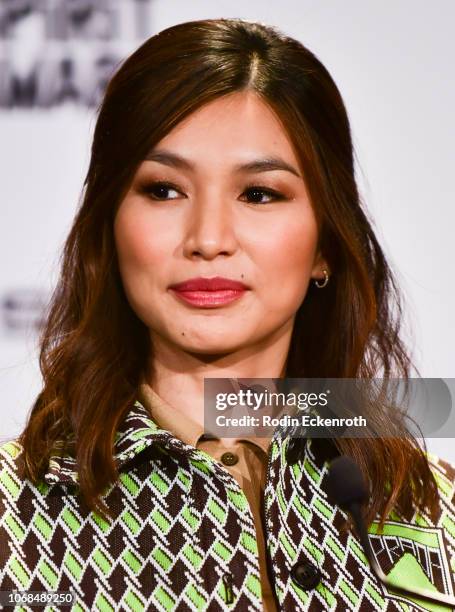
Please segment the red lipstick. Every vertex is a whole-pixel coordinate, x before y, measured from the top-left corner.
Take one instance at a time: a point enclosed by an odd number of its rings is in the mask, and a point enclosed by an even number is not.
[[[249,289],[244,283],[230,279],[221,277],[208,278],[198,277],[169,286],[175,294],[186,302],[196,306],[206,308],[215,307],[227,304],[240,298]]]

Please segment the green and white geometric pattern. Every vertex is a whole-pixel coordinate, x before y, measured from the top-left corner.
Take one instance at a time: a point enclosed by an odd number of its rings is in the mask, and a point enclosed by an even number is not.
[[[310,440],[306,445],[304,458],[295,465],[286,464],[285,455],[286,441],[274,445],[271,464],[275,468],[271,474],[265,494],[269,551],[275,572],[275,587],[282,610],[359,610],[363,611],[396,610],[423,610],[448,611],[449,607],[395,595],[384,588],[374,577],[357,538],[350,533],[342,532],[341,528],[347,516],[344,512],[330,504],[324,491],[328,464],[312,452]],[[377,534],[378,526],[376,520],[368,528],[377,559],[385,573],[395,578],[399,584],[424,586],[450,594],[454,594],[455,554],[454,485],[455,473],[452,466],[429,454],[441,493],[440,514],[435,524],[430,524],[430,518],[416,515],[410,523],[401,523],[394,514],[386,523],[381,535]],[[321,568],[323,579],[315,589],[305,592],[292,581],[289,571],[296,562],[309,561]],[[424,570],[413,555],[410,563],[410,549],[408,545],[410,537],[414,538],[414,554],[417,544],[428,559],[433,558],[433,575],[427,563]]]
[[[156,425],[144,407],[136,400],[115,438],[115,459],[121,477],[105,491],[104,500],[116,518],[108,524],[84,507],[78,494],[77,467],[73,458],[54,454],[43,482],[37,487],[18,478],[17,469],[22,449],[16,440],[0,446],[0,591],[75,591],[75,611],[157,610],[161,611],[226,610],[260,612],[262,604],[258,551],[253,515],[242,489],[224,466],[202,450],[191,447]],[[323,481],[328,470],[325,463],[317,460],[308,441],[303,459],[293,466],[286,463],[287,440],[275,435],[270,446],[265,501],[267,547],[280,611],[304,610],[447,610],[442,606],[430,606],[386,592],[372,574],[355,535],[339,532],[346,515],[327,502]],[[430,524],[428,517],[417,517],[408,525],[402,524],[393,516],[380,536],[375,524],[370,526],[370,538],[383,571],[449,593],[454,593],[455,553],[454,472],[450,465],[431,457],[443,499],[437,523]],[[322,571],[322,580],[315,590],[305,592],[292,581],[290,573],[294,563],[309,559]],[[26,606],[17,610],[40,610]]]

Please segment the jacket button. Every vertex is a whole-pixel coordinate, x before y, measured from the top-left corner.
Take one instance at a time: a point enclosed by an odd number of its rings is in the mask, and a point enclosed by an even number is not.
[[[297,585],[306,591],[315,588],[319,583],[321,579],[321,574],[320,569],[310,562],[302,562],[295,564],[291,570],[291,578]]]
[[[238,462],[238,458],[237,454],[230,452],[226,452],[221,455],[221,460],[223,464],[228,465],[233,465],[237,463]]]

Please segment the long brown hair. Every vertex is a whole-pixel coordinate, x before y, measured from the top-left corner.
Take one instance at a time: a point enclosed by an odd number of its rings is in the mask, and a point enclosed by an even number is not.
[[[403,300],[360,199],[354,175],[353,148],[347,114],[340,93],[327,70],[314,55],[299,42],[271,27],[238,19],[210,19],[177,24],[148,39],[119,68],[108,84],[98,115],[81,204],[64,247],[60,278],[51,300],[41,338],[40,365],[44,381],[19,440],[23,448],[23,476],[37,483],[45,472],[55,441],[74,438],[73,450],[78,466],[80,493],[90,508],[104,516],[111,514],[100,497],[107,486],[119,477],[113,459],[113,440],[118,427],[136,397],[138,385],[153,351],[145,324],[134,313],[125,296],[119,272],[113,236],[113,219],[138,167],[152,147],[189,114],[210,101],[236,91],[253,90],[278,115],[298,154],[319,226],[319,244],[332,272],[329,284],[322,291],[311,285],[297,314],[285,371],[286,377],[399,377],[407,380],[413,367],[400,337]],[[336,439],[339,452],[353,456],[369,479],[373,497],[366,518],[370,521],[380,512],[383,521],[393,508],[409,518],[415,509],[437,511],[437,489],[426,456],[414,438],[405,435],[399,438]]]

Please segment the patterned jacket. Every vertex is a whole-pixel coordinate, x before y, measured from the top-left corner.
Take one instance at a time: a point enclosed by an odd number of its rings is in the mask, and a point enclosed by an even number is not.
[[[258,554],[253,517],[244,493],[223,465],[208,454],[184,443],[156,425],[142,405],[136,400],[115,438],[115,459],[121,477],[107,488],[103,498],[116,517],[108,524],[78,503],[76,464],[70,456],[53,455],[43,482],[37,487],[17,477],[17,459],[22,451],[16,439],[0,446],[0,591],[74,591],[75,597],[74,611],[160,610],[260,611],[262,607]],[[329,503],[323,487],[328,463],[316,456],[309,440],[298,462],[288,461],[289,438],[274,434],[270,448],[264,504],[268,556],[278,609],[291,612],[298,610],[376,610],[449,610],[447,606],[426,603],[390,593],[374,578],[355,534],[339,530],[347,515]],[[368,527],[374,551],[383,572],[406,584],[424,585],[453,595],[455,588],[455,510],[454,487],[455,473],[452,466],[429,455],[441,492],[440,513],[436,523],[419,514],[407,525],[392,514],[380,536],[375,521]],[[37,610],[23,605],[22,610]],[[46,610],[62,609],[50,606]]]

